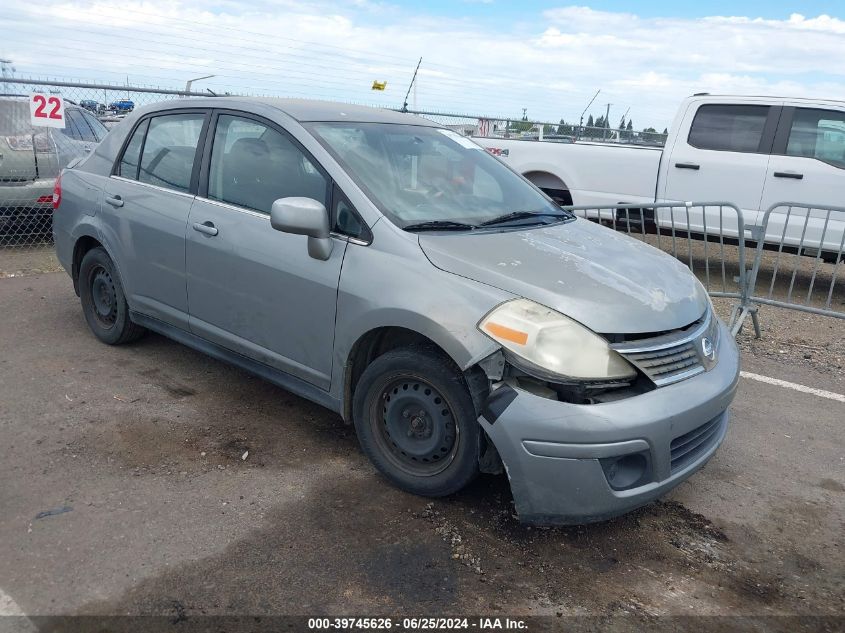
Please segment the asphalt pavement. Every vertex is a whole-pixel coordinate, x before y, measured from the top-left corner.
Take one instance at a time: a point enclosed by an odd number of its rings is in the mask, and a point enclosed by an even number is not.
[[[398,491],[378,475],[359,451],[354,431],[336,415],[247,374],[153,334],[124,347],[105,347],[89,333],[67,274],[51,273],[0,280],[0,613],[49,614],[303,614],[384,614],[633,615],[644,619],[662,615],[845,615],[845,402],[745,378],[741,382],[726,443],[705,468],[664,499],[619,519],[596,525],[549,529],[528,528],[516,522],[505,477],[484,476],[458,496],[432,501]],[[743,340],[744,371],[842,394],[842,369],[819,368],[799,356],[748,352],[755,343]]]

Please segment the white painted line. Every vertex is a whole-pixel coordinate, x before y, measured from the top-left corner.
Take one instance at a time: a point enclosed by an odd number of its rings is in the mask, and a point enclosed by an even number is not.
[[[776,386],[782,387],[828,399],[834,400],[840,402],[845,403],[845,395],[798,384],[745,371],[740,372],[741,377],[757,381]]]
[[[22,616],[24,613],[13,599],[0,589],[0,616]]]

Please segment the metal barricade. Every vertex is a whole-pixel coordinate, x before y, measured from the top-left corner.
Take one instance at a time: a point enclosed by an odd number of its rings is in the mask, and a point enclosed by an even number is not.
[[[749,243],[753,233],[746,225],[741,209],[729,202],[686,202],[674,203],[632,204],[608,206],[570,206],[564,207],[580,216],[645,242],[671,255],[688,266],[702,283],[710,296],[736,299],[730,318],[732,333],[736,335],[749,313],[757,326],[756,311],[749,297],[749,273],[746,266],[746,248],[754,248]]]
[[[824,206],[790,202],[780,202],[766,210],[756,236],[756,252],[749,282],[752,303],[769,305],[838,318],[845,318],[845,294],[843,250],[845,250],[845,207]]]

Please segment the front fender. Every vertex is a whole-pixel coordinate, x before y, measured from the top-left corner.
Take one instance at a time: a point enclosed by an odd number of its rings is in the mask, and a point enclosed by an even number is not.
[[[342,398],[347,364],[356,343],[369,332],[383,327],[401,327],[425,336],[437,345],[462,369],[468,368],[496,351],[500,347],[479,331],[476,326],[480,319],[497,305],[514,296],[505,291],[437,269],[425,257],[415,240],[409,242],[414,252],[394,252],[350,244],[345,257],[339,287],[331,394]]]

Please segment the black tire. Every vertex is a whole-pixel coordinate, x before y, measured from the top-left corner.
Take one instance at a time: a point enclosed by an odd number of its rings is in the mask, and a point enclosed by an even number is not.
[[[357,435],[363,451],[381,473],[399,488],[418,495],[436,497],[452,494],[463,488],[478,475],[479,440],[480,430],[474,405],[462,375],[449,360],[429,350],[417,348],[392,350],[377,358],[366,368],[356,387],[353,400],[353,416]]]
[[[827,251],[823,251],[821,257],[822,260],[826,263],[835,265],[839,263],[839,261],[845,261],[845,254],[841,255],[837,252]]]
[[[112,345],[122,344],[136,340],[142,336],[147,330],[131,321],[128,307],[119,276],[112,260],[103,248],[97,247],[87,252],[81,263],[79,273],[79,286],[81,303],[86,320],[93,334],[102,342]]]

